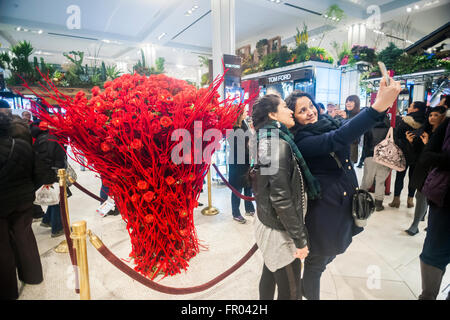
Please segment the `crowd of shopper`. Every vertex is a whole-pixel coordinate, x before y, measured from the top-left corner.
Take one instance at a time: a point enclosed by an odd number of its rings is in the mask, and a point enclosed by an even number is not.
[[[384,211],[385,182],[392,170],[374,160],[374,149],[386,136],[392,122],[386,113],[400,92],[400,84],[392,79],[388,86],[383,78],[373,106],[361,109],[358,96],[351,96],[346,99],[345,110],[340,110],[330,103],[325,107],[316,103],[311,95],[295,90],[284,100],[277,94],[267,94],[255,102],[250,120],[245,110],[240,114],[234,126],[234,131],[242,131],[245,137],[243,156],[235,134],[228,142],[231,146],[229,171],[230,185],[248,197],[255,193],[256,209],[251,201],[244,201],[245,215],[254,217],[255,239],[264,261],[259,287],[260,299],[273,299],[277,288],[278,299],[320,299],[320,282],[323,273],[336,256],[345,253],[354,236],[362,232],[363,228],[355,224],[352,214],[353,196],[359,189],[368,191],[374,189],[375,211]],[[33,204],[36,190],[43,186],[50,186],[57,181],[57,169],[67,167],[66,150],[48,130],[44,122],[33,121],[31,113],[25,111],[21,117],[13,115],[6,101],[0,100],[0,200],[3,204],[0,219],[0,299],[16,299],[18,295],[16,272],[23,283],[37,284],[43,281],[43,275],[39,253],[31,225],[34,218],[42,218],[41,227],[51,228],[51,237],[57,237],[63,234],[59,204],[49,205],[44,215],[41,207]],[[395,142],[405,156],[407,169],[395,172],[394,197],[389,206],[398,209],[405,176],[409,171],[407,208],[415,207],[414,218],[406,233],[412,236],[419,232],[418,226],[428,213],[428,229],[420,258],[422,285],[421,299],[436,299],[446,267],[450,261],[450,146],[450,124],[447,98],[443,98],[438,106],[431,108],[421,101],[412,102],[405,116],[397,118],[394,132]],[[359,139],[363,141],[362,156],[365,171],[359,185],[354,167],[357,163]],[[241,224],[246,222],[240,211],[240,199],[232,192],[231,203],[233,219]],[[249,150],[249,138],[252,134],[256,141],[256,159],[251,158]],[[108,188],[102,184],[100,197],[104,200],[108,199]]]

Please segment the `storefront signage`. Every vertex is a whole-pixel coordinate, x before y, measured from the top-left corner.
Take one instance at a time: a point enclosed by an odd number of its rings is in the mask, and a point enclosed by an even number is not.
[[[277,76],[273,76],[268,78],[268,83],[272,83],[286,81],[291,80],[292,76],[290,73],[286,73],[288,74],[282,74]]]

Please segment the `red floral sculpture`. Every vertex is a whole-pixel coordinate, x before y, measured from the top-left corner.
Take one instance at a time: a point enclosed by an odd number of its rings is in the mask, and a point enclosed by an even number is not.
[[[243,108],[242,104],[232,105],[230,100],[219,103],[217,91],[223,79],[216,80],[210,88],[198,90],[184,81],[161,75],[142,76],[127,74],[104,84],[104,92],[98,87],[92,88],[92,98],[88,100],[83,92],[78,92],[74,99],[63,95],[49,82],[53,92],[39,95],[47,106],[46,97],[54,99],[66,112],[51,116],[43,109],[36,110],[40,118],[45,121],[55,135],[62,139],[69,137],[72,144],[76,162],[83,163],[81,156],[85,157],[89,164],[102,178],[126,223],[132,246],[130,257],[134,258],[135,270],[153,278],[161,271],[165,276],[175,274],[187,268],[189,260],[199,252],[198,240],[194,226],[193,215],[209,164],[204,162],[200,164],[176,164],[171,161],[171,151],[178,141],[171,141],[171,134],[176,129],[187,129],[194,138],[194,121],[202,121],[202,133],[211,128],[219,129],[224,135],[226,129],[230,128]],[[189,156],[193,159],[195,148],[192,152]],[[208,144],[202,141],[203,148]]]

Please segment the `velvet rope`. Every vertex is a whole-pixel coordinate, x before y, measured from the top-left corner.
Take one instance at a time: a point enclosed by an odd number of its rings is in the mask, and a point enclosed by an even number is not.
[[[115,255],[102,243],[100,247],[96,248],[108,261],[130,277],[153,290],[168,294],[175,294],[179,295],[184,294],[189,294],[203,291],[208,289],[215,285],[230,275],[248,261],[258,248],[256,244],[235,264],[227,270],[210,281],[198,286],[182,288],[178,288],[161,285],[143,276],[128,266]],[[73,182],[73,185],[90,196],[100,201],[104,199],[99,198],[76,182]]]
[[[171,287],[159,284],[140,274],[127,265],[116,256],[103,244],[97,249],[108,261],[130,277],[151,289],[167,294],[172,294],[176,295],[189,294],[203,291],[208,289],[215,285],[230,275],[250,259],[250,257],[257,251],[257,244],[254,244],[253,246],[240,260],[227,270],[213,279],[201,285],[191,287],[179,288]]]
[[[215,164],[212,164],[212,165],[222,180],[230,189],[236,196],[246,201],[255,201],[255,197],[250,197],[243,195],[232,186],[225,178],[221,173]]]
[[[97,196],[88,190],[83,187],[75,181],[74,180],[73,185],[76,187],[80,190],[96,200],[97,200],[103,203],[105,200]]]
[[[69,233],[71,233],[66,213],[65,191],[63,186],[60,186],[60,213],[66,240],[68,246],[69,254],[72,264],[74,268],[75,276],[75,282],[77,285],[75,289],[75,293],[79,294],[80,292],[78,285],[79,283],[77,263],[77,258],[73,248],[73,243]]]

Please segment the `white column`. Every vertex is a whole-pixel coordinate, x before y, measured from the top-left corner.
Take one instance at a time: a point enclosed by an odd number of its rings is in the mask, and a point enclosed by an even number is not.
[[[359,43],[361,45],[365,45],[366,41],[366,28],[365,24],[361,24],[360,26],[359,35],[359,40],[360,38]]]
[[[223,64],[222,62],[224,54],[228,54],[235,55],[235,0],[211,0],[212,28],[213,32],[212,35],[212,47],[213,69],[213,80],[219,75],[223,74]],[[223,99],[223,84],[218,91]]]
[[[143,50],[146,63],[147,67],[153,67],[155,66],[156,54],[155,46],[152,44],[145,44],[142,49]]]
[[[353,29],[352,26],[350,26],[348,27],[348,31],[347,42],[349,47],[351,48],[353,43],[352,40]]]
[[[355,44],[359,45],[359,26],[358,24],[354,24],[352,30],[353,28],[353,44]]]

